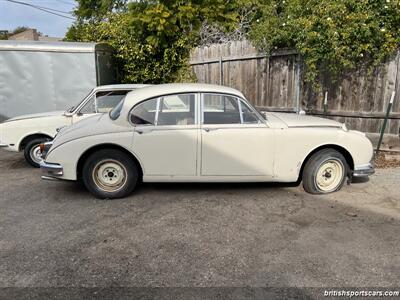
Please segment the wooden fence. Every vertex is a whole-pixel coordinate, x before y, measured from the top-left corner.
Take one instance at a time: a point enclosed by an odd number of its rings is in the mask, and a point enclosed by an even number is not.
[[[347,123],[354,129],[375,133],[379,132],[391,94],[396,91],[393,108],[391,113],[386,132],[396,135],[400,135],[400,66],[399,62],[400,54],[377,69],[371,74],[355,72],[341,79],[335,85],[327,73],[322,76],[322,91],[316,94],[311,87],[304,83],[300,58],[295,51],[285,50],[274,53],[268,58],[261,54],[247,41],[228,43],[196,48],[192,53],[190,62],[197,77],[198,82],[220,84],[233,87],[243,92],[247,99],[260,109],[274,111],[293,112],[300,108],[313,115],[322,115]],[[324,112],[324,103],[325,93],[327,93],[327,110]]]

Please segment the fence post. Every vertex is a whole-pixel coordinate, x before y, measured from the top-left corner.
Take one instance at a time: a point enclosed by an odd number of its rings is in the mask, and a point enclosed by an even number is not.
[[[223,64],[222,57],[220,57],[219,60],[219,71],[220,85],[223,85]]]
[[[395,95],[395,91],[393,91],[391,97],[390,101],[387,107],[386,115],[382,126],[378,143],[376,151],[376,155],[378,155],[383,138],[384,133],[386,128],[387,121],[389,117],[390,111],[393,104],[394,99]]]
[[[295,95],[296,109],[296,113],[299,114],[301,109],[300,106],[300,80],[301,82],[300,75],[300,60],[298,55],[295,61],[296,65],[295,66]]]

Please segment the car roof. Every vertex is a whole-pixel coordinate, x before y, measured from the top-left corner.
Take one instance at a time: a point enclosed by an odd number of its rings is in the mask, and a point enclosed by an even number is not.
[[[146,99],[156,98],[161,96],[170,94],[187,93],[217,93],[230,94],[238,97],[245,98],[243,94],[239,91],[235,89],[229,87],[218,85],[209,84],[189,83],[171,83],[169,84],[163,84],[146,87],[138,89],[128,93],[125,99],[124,107],[128,107],[129,109],[137,103],[142,101]]]
[[[112,84],[108,85],[104,85],[98,86],[93,89],[98,90],[106,90],[119,89],[123,89],[130,90],[137,89],[150,86],[149,84]]]

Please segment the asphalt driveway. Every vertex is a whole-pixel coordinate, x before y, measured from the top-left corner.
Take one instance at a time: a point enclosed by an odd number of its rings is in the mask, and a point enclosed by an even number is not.
[[[83,287],[108,286],[235,287],[252,286],[263,287],[312,286],[317,287],[398,286],[400,281],[400,169],[379,170],[369,181],[345,186],[342,191],[326,196],[313,196],[305,193],[300,187],[270,184],[143,184],[130,198],[108,201],[94,199],[80,184],[42,181],[39,170],[28,167],[21,155],[0,151],[0,287]]]

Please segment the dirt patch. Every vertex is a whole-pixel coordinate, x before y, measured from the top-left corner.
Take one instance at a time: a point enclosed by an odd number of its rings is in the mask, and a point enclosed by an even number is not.
[[[400,153],[398,152],[393,152],[386,151],[382,152],[378,152],[380,153],[375,157],[375,167],[384,169],[387,168],[399,168],[400,166]]]

